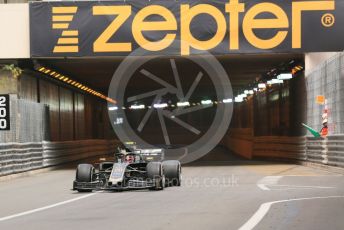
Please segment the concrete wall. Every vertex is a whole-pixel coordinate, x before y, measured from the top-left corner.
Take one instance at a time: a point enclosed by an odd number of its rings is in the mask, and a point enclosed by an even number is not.
[[[308,74],[306,79],[307,83],[307,124],[318,131],[323,127],[322,122],[322,115],[325,108],[327,106],[328,114],[328,120],[329,134],[340,134],[344,133],[344,106],[343,102],[344,98],[344,53],[335,53],[334,55],[330,54],[324,54],[321,56],[316,57],[307,55],[308,62],[314,63],[319,60],[319,64],[315,65],[307,72]],[[324,96],[326,100],[326,105],[320,104],[316,102],[316,98],[320,95]]]
[[[0,7],[0,59],[2,58],[6,59],[13,58],[30,58],[30,49],[29,26],[29,4],[1,4]]]
[[[29,1],[27,0],[0,0],[0,3],[3,4],[3,3],[6,4],[21,3],[26,3]],[[32,1],[36,1],[38,0],[34,0]]]
[[[43,135],[38,141],[46,140],[51,141],[66,141],[90,139],[111,139],[115,138],[107,113],[107,105],[105,101],[77,91],[52,81],[36,72],[30,71],[24,71],[20,77],[14,78],[10,71],[0,70],[0,93],[13,95],[13,105],[10,109],[15,109],[18,103],[20,111],[12,111],[13,119],[11,117],[11,129],[2,139],[3,131],[0,136],[0,140],[7,140],[13,142],[19,142],[24,139],[20,136],[33,136],[27,134],[35,131],[37,127],[30,127],[38,125],[32,121],[39,119],[40,126],[44,126]],[[46,105],[46,111],[38,117],[35,110],[30,110],[29,106],[33,107],[37,106],[42,106]],[[40,129],[38,133],[42,133]]]
[[[10,71],[4,70],[1,69],[2,68],[0,65],[0,90],[0,94],[16,94],[18,89],[17,86],[17,79],[13,78],[12,74]]]
[[[310,73],[316,69],[324,62],[335,55],[339,53],[337,52],[318,52],[316,53],[306,53],[305,56],[305,76],[307,77]]]

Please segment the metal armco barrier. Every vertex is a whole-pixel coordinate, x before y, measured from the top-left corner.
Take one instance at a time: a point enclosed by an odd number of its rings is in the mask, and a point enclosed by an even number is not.
[[[286,159],[302,161],[306,161],[318,164],[339,167],[344,167],[344,134],[336,134],[328,136],[325,138],[316,138],[312,136],[303,137],[263,136],[258,136],[252,137],[249,133],[244,130],[236,130],[232,133],[238,133],[241,135],[226,135],[221,143],[235,153],[241,156],[252,156],[251,158],[259,157],[267,158]],[[241,148],[236,148],[237,145]]]
[[[308,161],[320,164],[326,164],[328,163],[327,154],[327,139],[322,138],[308,137],[307,138],[306,151],[307,159]]]
[[[115,151],[116,146],[120,143],[116,140],[81,140],[79,141],[53,142],[16,143],[12,143],[0,144],[0,176],[1,176],[28,171],[45,167],[52,166],[100,155],[109,154]]]
[[[302,160],[306,160],[306,137],[275,136],[253,136],[253,133],[251,129],[231,129],[231,134],[225,136],[221,144],[225,146],[232,151],[237,154],[248,159],[257,158],[268,158],[287,159]]]
[[[229,133],[225,135],[221,143],[224,146],[233,152],[247,159],[251,159],[253,156],[253,130],[249,128],[240,128],[234,129],[232,128]]]
[[[344,135],[338,135],[332,135],[325,138],[321,138],[307,137],[307,151],[306,149],[307,156],[307,160],[313,162],[327,165],[340,167],[344,167]]]
[[[82,159],[90,157],[99,155],[108,154],[114,152],[116,146],[119,142],[116,140],[81,140],[79,141],[53,142],[43,142],[43,167],[51,166]]]
[[[12,143],[0,144],[0,176],[7,175],[15,173],[23,172],[35,169],[42,168],[43,156],[43,148],[41,142],[36,142],[32,143]]]
[[[329,136],[327,139],[327,153],[328,165],[343,167],[344,167],[344,135],[332,135],[334,136]]]
[[[253,157],[281,158],[301,160],[306,160],[306,154],[305,150],[306,144],[306,138],[302,137],[272,136],[262,136],[258,137],[254,137],[253,144]]]

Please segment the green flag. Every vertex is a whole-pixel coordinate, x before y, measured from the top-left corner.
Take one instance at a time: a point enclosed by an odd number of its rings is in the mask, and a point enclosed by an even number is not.
[[[315,130],[307,125],[303,123],[301,124],[306,128],[312,133],[314,137],[321,137],[320,133]]]

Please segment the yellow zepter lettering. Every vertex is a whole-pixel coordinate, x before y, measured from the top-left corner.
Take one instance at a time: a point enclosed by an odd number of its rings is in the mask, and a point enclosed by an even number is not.
[[[121,42],[113,43],[108,43],[109,40],[116,32],[129,17],[131,13],[131,6],[93,6],[93,15],[118,15],[98,38],[93,44],[93,48],[94,52],[128,52],[132,51],[132,47],[131,43],[119,43]]]
[[[70,6],[66,7],[52,7],[52,29],[57,29],[62,30],[62,37],[58,39],[57,44],[53,49],[53,53],[75,53],[79,52],[79,48],[78,45],[79,41],[78,36],[78,30],[72,30],[68,27],[70,27],[70,23],[73,19],[73,18],[77,11],[78,7],[74,6]]]

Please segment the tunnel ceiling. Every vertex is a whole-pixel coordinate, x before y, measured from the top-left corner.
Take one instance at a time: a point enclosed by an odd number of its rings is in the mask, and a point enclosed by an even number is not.
[[[77,58],[73,58],[71,59],[42,59],[38,62],[60,72],[93,88],[106,93],[113,74],[124,58]],[[240,89],[251,83],[256,79],[273,68],[278,67],[281,63],[286,63],[292,60],[298,60],[303,59],[304,55],[302,54],[269,54],[249,55],[236,55],[218,56],[217,58],[226,70],[229,76],[234,90]],[[144,79],[137,84],[142,88],[148,87],[150,86],[150,82]],[[156,66],[153,71],[164,71],[162,67]],[[184,59],[177,59],[175,63],[182,63]]]

